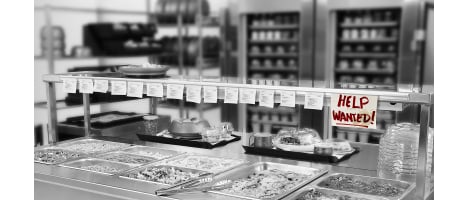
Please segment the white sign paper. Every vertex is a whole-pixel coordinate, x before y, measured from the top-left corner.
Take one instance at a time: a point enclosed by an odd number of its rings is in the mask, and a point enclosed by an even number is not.
[[[256,89],[251,89],[241,88],[240,91],[240,96],[239,103],[251,104],[255,104],[256,98]]]
[[[191,86],[186,86],[187,90],[186,95],[186,101],[190,102],[199,103],[201,102],[201,86],[193,85],[189,85]]]
[[[260,90],[259,99],[259,105],[261,106],[273,108],[274,106],[274,90]]]
[[[282,106],[289,107],[295,107],[296,100],[295,99],[296,95],[295,91],[281,91],[280,105]]]
[[[164,86],[162,84],[158,83],[148,83],[147,86],[147,96],[158,97],[163,97],[164,95]]]
[[[114,95],[126,95],[127,93],[127,86],[125,81],[111,81],[111,94]]]
[[[322,110],[323,108],[324,94],[322,93],[313,93],[309,92],[305,94],[304,108],[307,109]]]
[[[204,99],[204,103],[217,103],[218,96],[217,91],[217,87],[211,86],[204,86],[203,89]]]
[[[93,88],[93,83],[92,79],[80,79],[78,80],[79,86],[79,91],[82,93],[92,94],[93,92],[94,86]]]
[[[94,92],[107,93],[108,89],[108,80],[95,80],[94,85]]]
[[[64,92],[69,93],[76,93],[77,85],[77,79],[69,78],[65,78],[67,79],[63,79],[63,81],[62,88]]]
[[[224,103],[235,104],[239,103],[238,102],[239,96],[238,91],[239,93],[239,89],[237,88],[226,88],[225,91]]]
[[[377,106],[378,96],[351,95],[347,94],[333,94],[331,97],[330,114],[331,120],[333,126],[352,127],[376,129]]]
[[[176,99],[183,100],[184,86],[185,85],[172,84],[168,84],[167,87],[167,98],[172,99]]]
[[[131,97],[135,97],[142,98],[143,92],[143,83],[141,82],[128,82],[127,92],[127,96]]]

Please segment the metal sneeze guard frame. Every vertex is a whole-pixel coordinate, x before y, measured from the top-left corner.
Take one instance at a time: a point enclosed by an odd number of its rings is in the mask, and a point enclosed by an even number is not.
[[[304,96],[306,92],[324,93],[324,107],[330,107],[331,94],[371,95],[379,98],[378,110],[387,110],[402,111],[402,104],[416,104],[421,106],[420,115],[420,131],[418,155],[418,168],[416,176],[416,187],[415,195],[416,199],[424,199],[428,196],[425,193],[425,183],[428,140],[428,130],[431,117],[431,106],[434,104],[433,99],[433,93],[429,94],[413,92],[413,88],[409,87],[405,87],[406,92],[372,91],[345,89],[323,88],[288,86],[260,85],[247,84],[247,79],[231,78],[225,77],[214,79],[211,77],[185,77],[181,76],[177,78],[146,79],[130,78],[121,78],[90,76],[91,75],[98,75],[101,73],[91,73],[82,72],[78,73],[56,74],[48,74],[43,76],[43,80],[46,82],[47,104],[49,114],[48,119],[49,143],[54,144],[57,140],[57,115],[56,104],[55,83],[63,83],[62,79],[70,78],[79,79],[105,80],[112,81],[127,81],[147,83],[160,83],[166,88],[167,84],[195,85],[204,86],[213,86],[218,87],[218,99],[224,99],[224,88],[228,87],[237,88],[244,88],[261,90],[292,91],[296,91],[296,104],[304,104]],[[83,106],[85,118],[85,137],[89,137],[91,132],[90,119],[90,105],[89,94],[83,94]],[[153,97],[150,101],[150,112],[156,112],[156,102]],[[275,92],[274,103],[280,102],[280,96]],[[143,93],[147,92],[144,89]]]

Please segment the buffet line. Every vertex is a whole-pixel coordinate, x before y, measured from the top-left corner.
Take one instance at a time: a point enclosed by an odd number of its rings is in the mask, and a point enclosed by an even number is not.
[[[221,156],[204,155],[193,152],[189,153],[147,146],[93,138],[81,138],[57,143],[53,145],[35,148],[35,156],[36,168],[53,167],[58,171],[65,169],[80,172],[85,172],[84,177],[93,174],[114,180],[127,180],[132,186],[142,182],[150,184],[153,196],[171,196],[187,192],[200,192],[196,195],[208,193],[222,195],[217,199],[227,199],[231,198],[248,199],[310,199],[314,200],[331,199],[357,199],[361,200],[372,199],[403,199],[409,195],[415,187],[414,183],[341,173],[329,173],[329,168],[322,166],[308,167],[272,162],[250,162],[246,160]]]

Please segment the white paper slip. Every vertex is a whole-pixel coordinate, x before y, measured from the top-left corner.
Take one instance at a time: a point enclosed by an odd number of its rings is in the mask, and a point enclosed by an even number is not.
[[[323,109],[324,94],[322,93],[313,93],[309,92],[305,94],[304,108],[306,109],[310,109],[321,110]]]
[[[243,88],[241,89],[240,90],[240,94],[239,103],[251,104],[255,104],[256,98],[256,89],[249,89]]]
[[[239,103],[238,102],[239,96],[238,92],[240,90],[237,88],[226,88],[225,90],[224,103],[235,104]]]
[[[274,90],[260,90],[259,103],[260,106],[268,107],[273,108],[274,106]]]
[[[184,86],[185,85],[172,84],[168,84],[167,87],[167,98],[172,99],[176,99],[183,100]]]
[[[93,81],[90,79],[79,79],[78,81],[79,85],[79,89],[80,93],[85,93],[92,94],[93,92],[94,87],[93,85]]]
[[[204,103],[217,103],[218,95],[217,87],[211,86],[204,86],[203,89],[203,93]]]
[[[62,87],[63,91],[67,93],[76,93],[77,85],[77,79],[69,78],[65,78],[67,79],[62,79],[63,82]]]
[[[201,102],[201,86],[198,86],[193,85],[189,86],[185,86],[187,87],[186,97],[186,101],[190,102],[199,103]]]
[[[114,95],[126,95],[127,93],[127,85],[125,81],[111,81],[111,94]]]
[[[158,97],[163,97],[164,95],[164,86],[162,84],[158,83],[148,83],[147,86],[147,96]]]
[[[295,103],[296,101],[295,99],[296,95],[295,91],[281,91],[280,105],[282,106],[289,107],[295,107]]]
[[[108,80],[95,80],[94,85],[94,92],[107,93],[108,89]]]
[[[127,86],[127,96],[131,97],[135,97],[142,98],[143,92],[143,83],[141,82],[128,82]]]

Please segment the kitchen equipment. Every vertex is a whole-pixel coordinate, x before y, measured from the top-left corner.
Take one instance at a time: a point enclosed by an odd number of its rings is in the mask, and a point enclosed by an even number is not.
[[[98,159],[94,158],[84,158],[86,159],[82,159],[65,163],[58,165],[60,166],[75,169],[93,172],[108,175],[112,175],[117,174],[135,167],[135,165],[126,164],[122,163],[103,160]]]
[[[200,133],[206,128],[210,128],[211,127],[208,121],[202,119],[192,118],[190,119],[179,119],[173,120],[168,130],[172,135],[178,137],[186,139],[200,139],[201,137]]]
[[[249,144],[259,148],[272,148],[272,134],[270,133],[255,133],[254,135],[249,137]],[[253,138],[253,142],[252,144],[252,140]]]
[[[221,137],[224,138],[229,138],[232,134],[234,130],[232,123],[228,122],[222,122],[219,126],[219,130],[221,134]]]
[[[360,194],[352,194],[345,192],[333,190],[322,188],[318,188],[310,187],[291,198],[291,199],[304,200],[308,200],[313,198],[322,199],[328,199],[359,200],[370,200],[373,198],[370,198]],[[376,198],[378,199],[372,199],[374,200],[382,200],[384,199]]]
[[[149,76],[153,78],[155,77],[159,77],[164,76],[169,69],[171,67],[164,65],[149,64],[151,65],[147,66],[131,65],[119,67],[119,71],[123,74],[127,76]]]
[[[179,193],[184,193],[189,192],[200,191],[204,192],[211,191],[216,191],[221,190],[232,187],[233,181],[231,180],[222,180],[215,183],[211,184],[207,186],[182,188],[178,189],[164,190],[158,190],[154,193],[159,196],[166,196]],[[203,179],[202,183],[203,182],[211,182],[213,178],[210,177]]]

